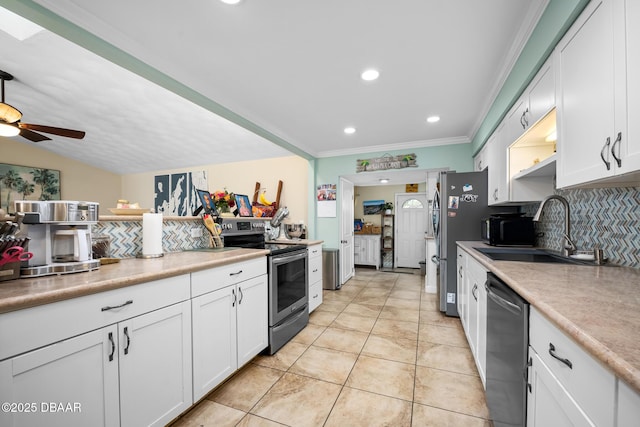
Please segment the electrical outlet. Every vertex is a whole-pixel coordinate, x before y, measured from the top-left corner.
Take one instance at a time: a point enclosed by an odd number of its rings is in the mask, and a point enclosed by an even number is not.
[[[191,231],[191,237],[194,238],[202,237],[203,233],[202,229],[200,228],[192,228]]]

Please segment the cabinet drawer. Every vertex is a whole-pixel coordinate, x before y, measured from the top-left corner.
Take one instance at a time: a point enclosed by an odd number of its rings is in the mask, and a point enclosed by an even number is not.
[[[190,298],[189,289],[189,274],[154,281],[35,307],[7,313],[0,315],[0,360],[96,329],[128,319]]]
[[[612,426],[614,421],[615,395],[615,376],[571,339],[540,314],[533,306],[530,315],[530,344],[534,349],[551,372],[571,395],[589,417],[599,426]],[[562,359],[566,359],[572,366],[554,357],[551,353]],[[552,344],[555,350],[550,349]]]
[[[265,256],[257,259],[232,264],[191,273],[191,293],[192,297],[223,288],[267,273],[267,260]]]
[[[309,290],[309,312],[311,312],[321,304],[323,299],[323,293],[322,295],[323,290],[321,281],[314,283],[310,285]]]
[[[313,258],[322,256],[322,246],[323,245],[319,244],[317,245],[309,246],[308,249],[308,256],[310,260]]]
[[[322,280],[322,257],[316,257],[309,260],[309,273],[308,271],[309,279],[309,284],[311,284]]]

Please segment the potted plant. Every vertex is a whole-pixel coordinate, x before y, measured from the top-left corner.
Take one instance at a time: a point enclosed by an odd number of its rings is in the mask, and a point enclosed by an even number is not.
[[[385,214],[390,215],[392,212],[393,207],[393,203],[391,202],[385,202],[384,206],[385,212]]]

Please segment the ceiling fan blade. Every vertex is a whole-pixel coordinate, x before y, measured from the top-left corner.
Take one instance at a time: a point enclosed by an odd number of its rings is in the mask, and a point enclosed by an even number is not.
[[[20,129],[20,136],[21,136],[33,142],[39,142],[47,140],[48,140],[52,139],[48,137],[32,131],[28,129],[24,128]]]
[[[80,131],[62,128],[41,125],[22,123],[18,123],[18,126],[22,129],[26,129],[34,131],[43,132],[66,137],[71,138],[82,139],[85,135],[85,131]]]

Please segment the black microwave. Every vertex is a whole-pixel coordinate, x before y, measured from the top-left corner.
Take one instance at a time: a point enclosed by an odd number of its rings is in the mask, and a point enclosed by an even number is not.
[[[501,215],[493,215],[488,218],[482,220],[481,224],[482,236],[483,241],[494,246],[534,246],[535,242],[535,231],[532,217],[521,216],[523,214],[505,214]]]

